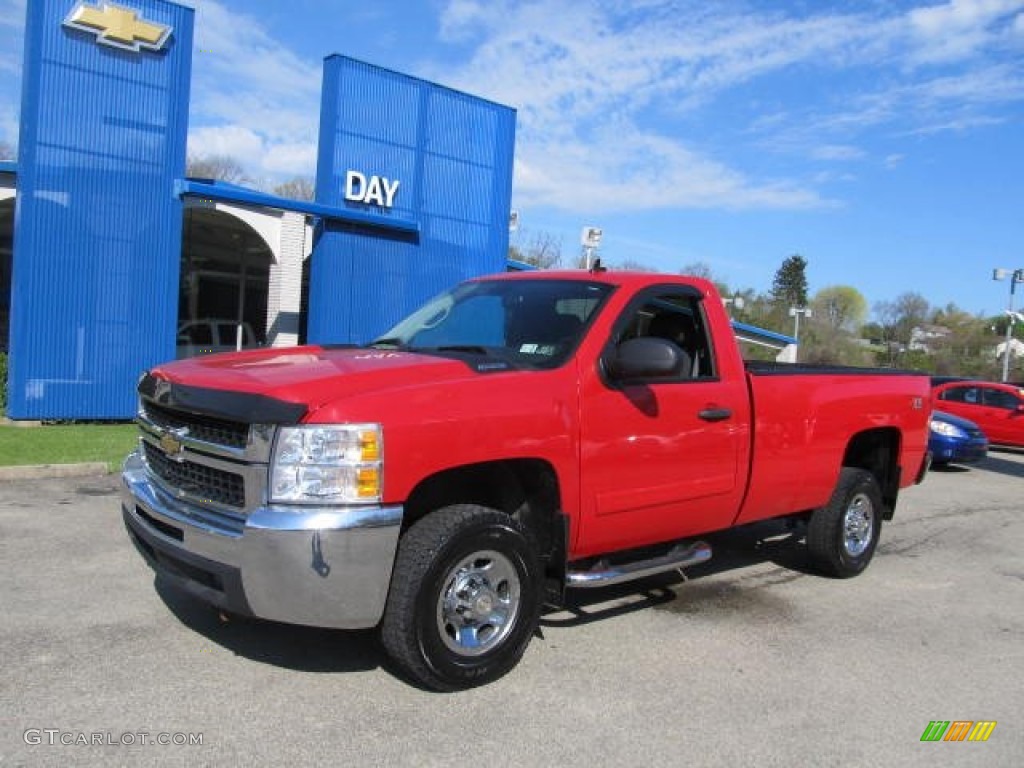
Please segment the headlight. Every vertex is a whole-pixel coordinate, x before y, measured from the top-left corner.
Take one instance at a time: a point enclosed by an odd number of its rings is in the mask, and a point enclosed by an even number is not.
[[[930,427],[931,431],[943,436],[955,438],[966,438],[969,436],[957,426],[942,421],[930,420]]]
[[[270,501],[290,503],[343,502],[376,502],[382,499],[381,471],[382,445],[380,424],[353,424],[349,425],[280,427],[276,438],[270,470]]]

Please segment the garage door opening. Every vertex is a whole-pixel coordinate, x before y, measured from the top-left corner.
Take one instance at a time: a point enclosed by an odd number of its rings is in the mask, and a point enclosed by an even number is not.
[[[266,322],[270,267],[273,261],[273,253],[254,228],[229,213],[206,207],[186,207],[184,214],[177,336],[177,358],[263,346],[266,342]]]

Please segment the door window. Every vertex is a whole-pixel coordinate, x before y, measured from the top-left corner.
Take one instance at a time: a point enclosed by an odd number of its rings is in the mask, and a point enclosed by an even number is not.
[[[1020,402],[1016,396],[1009,392],[996,389],[983,389],[984,403],[986,406],[999,408],[1009,410],[1016,410]]]
[[[617,326],[614,344],[619,344],[632,338],[645,337],[661,338],[671,342],[681,349],[687,361],[681,379],[713,378],[716,374],[712,353],[700,300],[687,293],[668,290],[645,296],[641,302],[627,309]]]
[[[958,402],[975,405],[981,405],[981,399],[978,387],[953,387],[941,393],[939,399],[954,402]]]

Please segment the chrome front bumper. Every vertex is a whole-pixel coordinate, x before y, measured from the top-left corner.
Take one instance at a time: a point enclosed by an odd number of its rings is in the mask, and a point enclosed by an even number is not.
[[[177,498],[152,481],[142,458],[136,451],[125,461],[122,477],[122,511],[125,525],[140,552],[156,571],[198,597],[231,612],[282,622],[333,628],[368,628],[379,623],[386,601],[403,514],[402,506],[260,506],[243,519],[232,519]]]

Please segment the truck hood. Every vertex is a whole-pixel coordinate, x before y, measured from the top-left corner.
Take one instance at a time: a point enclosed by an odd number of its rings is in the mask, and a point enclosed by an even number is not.
[[[154,368],[145,380],[151,382],[168,382],[178,395],[170,399],[195,410],[221,410],[226,400],[216,396],[217,405],[204,406],[203,389],[254,396],[241,399],[250,403],[256,398],[300,405],[303,413],[310,413],[329,402],[365,393],[401,389],[477,377],[487,371],[511,370],[507,364],[483,357],[467,361],[398,350],[307,346],[279,349],[267,349],[212,355],[167,363]]]

